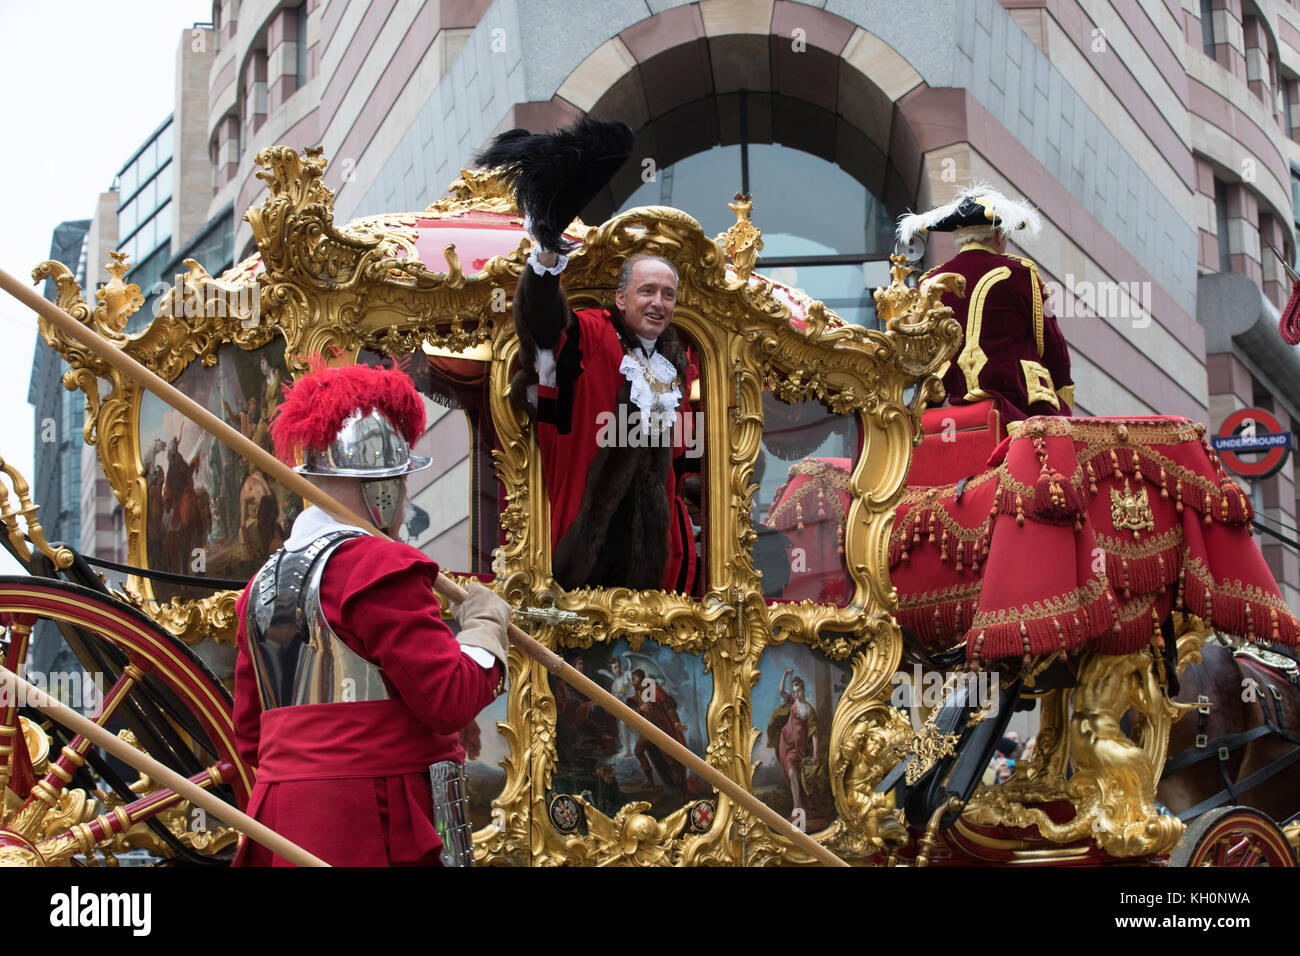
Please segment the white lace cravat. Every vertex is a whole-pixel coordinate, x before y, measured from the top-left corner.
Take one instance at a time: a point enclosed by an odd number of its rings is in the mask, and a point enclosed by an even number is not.
[[[625,354],[618,369],[630,384],[630,399],[640,412],[641,428],[644,434],[653,426],[656,430],[669,424],[681,400],[681,392],[676,369],[669,360],[657,352],[645,358],[633,352]]]

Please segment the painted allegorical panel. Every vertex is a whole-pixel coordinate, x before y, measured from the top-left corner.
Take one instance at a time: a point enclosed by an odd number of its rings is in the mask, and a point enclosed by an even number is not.
[[[626,802],[649,801],[652,815],[664,817],[691,801],[712,795],[713,789],[598,705],[552,677],[550,686],[556,698],[557,727],[556,731],[557,757],[551,785],[552,792],[580,795],[611,818]],[[647,641],[634,652],[623,638],[612,644],[564,653],[568,662],[701,757],[707,748],[707,712],[714,684],[698,656],[676,653]]]
[[[831,796],[828,757],[832,717],[851,675],[850,666],[828,660],[805,646],[789,643],[766,649],[760,667],[760,679],[751,694],[752,712],[760,735],[754,756],[759,762],[753,777],[753,792],[768,805],[811,834],[830,824],[836,815]]]
[[[282,545],[302,507],[301,500],[184,416],[149,393],[141,399],[138,430],[142,467],[146,482],[146,558],[150,569],[233,579],[249,579],[270,553]],[[282,384],[287,380],[282,339],[250,352],[228,344],[220,347],[215,366],[192,362],[172,384],[268,451],[272,450],[268,422],[282,398]],[[157,599],[203,597],[207,590],[154,582]]]

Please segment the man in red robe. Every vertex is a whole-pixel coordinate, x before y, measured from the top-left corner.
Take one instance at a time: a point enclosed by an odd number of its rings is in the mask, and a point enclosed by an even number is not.
[[[516,327],[520,341],[520,370],[512,384],[512,396],[534,412],[551,515],[552,570],[563,587],[612,586],[692,592],[697,564],[693,529],[682,492],[687,474],[698,472],[699,441],[689,409],[689,394],[698,373],[685,344],[671,325],[677,294],[677,272],[666,258],[633,255],[624,263],[613,308],[570,311],[559,281],[573,243],[562,232],[625,160],[633,140],[626,125],[588,120],[555,134],[532,135],[521,129],[502,134],[479,158],[480,165],[497,167],[514,186],[519,207],[525,212],[534,243],[514,300]]]
[[[1012,200],[981,184],[959,191],[952,203],[901,219],[898,238],[905,245],[921,232],[953,232],[960,246],[957,255],[926,273],[923,279],[942,273],[956,273],[966,278],[965,296],[946,293],[943,298],[965,330],[962,349],[942,377],[950,405],[959,405],[994,399],[1005,422],[1037,415],[1071,416],[1074,400],[1069,351],[1052,311],[1034,261],[1006,253],[1007,240],[1024,234],[1035,235],[1042,228],[1037,213],[1031,206]]]
[[[637,668],[630,674],[633,693],[626,702],[653,724],[685,747],[686,725],[679,720],[676,700],[656,682],[648,679],[644,670]],[[680,790],[684,797],[688,796],[686,769],[681,764],[645,739],[640,737],[634,752],[641,766],[648,785],[654,785],[652,765],[658,768],[662,784]]]
[[[509,606],[481,585],[471,584],[468,597],[455,611],[462,629],[456,637],[443,622],[433,588],[439,567],[411,545],[376,538],[311,506],[296,519],[291,536],[255,576],[238,600],[234,722],[239,755],[257,769],[247,813],[332,865],[439,865],[444,841],[434,814],[430,766],[465,759],[458,737],[462,729],[504,689]],[[287,390],[272,427],[277,456],[289,463],[306,458],[297,469],[350,510],[391,531],[401,525],[405,502],[405,475],[430,463],[408,451],[424,429],[424,405],[408,378],[395,370],[351,366],[315,370]],[[235,865],[288,865],[286,860],[245,839]]]

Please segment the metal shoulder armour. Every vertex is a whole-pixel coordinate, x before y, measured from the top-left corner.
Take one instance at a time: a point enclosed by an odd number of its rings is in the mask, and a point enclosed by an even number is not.
[[[263,711],[292,705],[389,699],[380,668],[357,655],[333,632],[320,607],[320,584],[328,556],[345,541],[360,534],[346,531],[335,531],[321,536],[301,551],[279,550],[259,571],[252,581],[246,615],[247,642]]]

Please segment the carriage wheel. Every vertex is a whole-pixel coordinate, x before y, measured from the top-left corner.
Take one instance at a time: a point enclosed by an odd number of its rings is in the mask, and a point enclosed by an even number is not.
[[[0,576],[0,621],[7,635],[5,667],[19,673],[23,669],[36,619],[55,621],[86,669],[104,688],[92,719],[102,727],[111,721],[127,725],[118,735],[200,786],[217,792],[229,802],[246,801],[253,775],[235,752],[230,695],[192,652],[140,611],[97,591],[54,579]],[[38,712],[12,699],[0,703],[0,865],[42,865],[116,863],[116,854],[138,848],[179,862],[223,864],[229,859],[238,835],[190,809],[189,803],[145,777],[128,783],[83,736],[70,734]]]
[[[1174,866],[1203,867],[1296,867],[1297,862],[1295,854],[1283,833],[1268,815],[1252,808],[1240,807],[1222,807],[1207,812],[1197,817],[1188,827],[1184,835],[1171,854],[1170,864]]]

